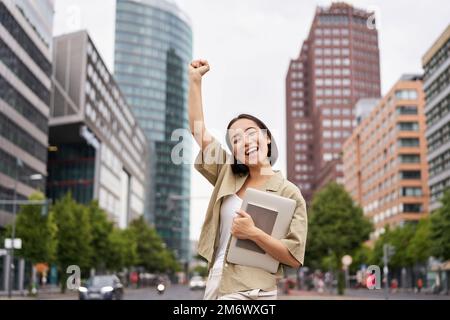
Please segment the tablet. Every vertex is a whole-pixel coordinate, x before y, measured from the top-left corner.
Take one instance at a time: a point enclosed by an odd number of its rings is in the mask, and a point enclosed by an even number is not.
[[[296,205],[296,201],[294,200],[251,188],[247,188],[241,208],[251,216],[256,226],[268,234],[278,239],[282,239],[287,235]],[[238,239],[232,236],[227,257],[228,262],[241,265],[261,268],[272,273],[276,273],[279,265],[279,261],[277,261],[251,240]]]

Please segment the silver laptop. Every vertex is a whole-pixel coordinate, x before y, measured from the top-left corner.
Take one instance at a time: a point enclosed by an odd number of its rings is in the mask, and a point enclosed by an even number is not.
[[[288,231],[296,205],[296,201],[292,199],[287,198],[261,191],[251,188],[247,188],[241,208],[251,216],[256,226],[268,234],[278,239],[284,238]],[[250,240],[242,240],[232,236],[230,246],[227,257],[228,262],[241,265],[261,268],[272,273],[276,273],[280,262],[273,258],[254,242]]]

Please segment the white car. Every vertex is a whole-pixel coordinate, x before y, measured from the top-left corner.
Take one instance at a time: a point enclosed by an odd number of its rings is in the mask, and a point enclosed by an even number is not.
[[[206,281],[200,276],[196,276],[192,277],[189,283],[189,286],[191,290],[200,289],[204,289],[206,286]]]

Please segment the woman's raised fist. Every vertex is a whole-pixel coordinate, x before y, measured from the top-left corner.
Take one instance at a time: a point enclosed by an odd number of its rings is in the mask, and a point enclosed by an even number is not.
[[[199,79],[211,69],[207,60],[203,60],[199,59],[200,60],[194,60],[190,63],[189,68],[189,73],[190,77],[195,79],[195,78]]]

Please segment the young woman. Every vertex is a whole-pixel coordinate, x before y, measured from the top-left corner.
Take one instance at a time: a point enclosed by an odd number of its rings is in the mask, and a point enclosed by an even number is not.
[[[276,279],[282,276],[282,265],[298,268],[303,264],[307,229],[307,218],[305,202],[298,188],[284,178],[280,172],[271,169],[277,157],[277,147],[269,130],[263,122],[251,115],[243,114],[231,120],[227,128],[226,142],[232,153],[232,157],[223,149],[218,141],[211,136],[204,124],[201,89],[202,78],[211,68],[206,60],[194,60],[189,66],[189,95],[188,99],[190,128],[195,139],[201,149],[195,161],[195,168],[214,186],[199,240],[198,253],[207,260],[209,273],[204,299],[276,299],[277,295]],[[239,208],[247,188],[254,188],[296,200],[297,205],[286,237],[280,240],[275,238],[256,227],[251,217]],[[240,239],[250,239],[266,252],[281,263],[277,274],[272,274],[262,269],[229,263],[226,258],[231,234]]]

